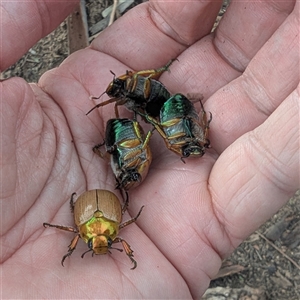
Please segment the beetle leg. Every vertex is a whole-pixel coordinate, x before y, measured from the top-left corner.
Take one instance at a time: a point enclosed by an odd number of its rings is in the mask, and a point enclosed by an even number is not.
[[[156,128],[158,126],[160,126],[160,124],[156,119],[152,117],[147,114],[145,114],[141,112],[137,111],[137,112],[140,116],[144,117],[146,121],[150,123]]]
[[[147,114],[142,113],[140,112],[136,112],[139,114],[147,120],[147,122],[151,123],[154,127],[154,129],[147,134],[147,135],[150,140],[150,136],[149,133],[154,131],[155,128],[158,132],[166,142],[167,143],[168,138],[165,133],[163,129],[161,124],[156,120],[152,117]],[[147,137],[146,138],[147,140]]]
[[[63,267],[64,265],[64,260],[72,254],[76,247],[79,239],[80,237],[80,236],[78,233],[72,240],[69,246],[68,245],[69,249],[68,252],[63,257],[61,263]]]
[[[142,130],[139,124],[136,119],[136,112],[137,114],[136,110],[134,113],[133,126],[134,132],[135,134],[138,138],[140,141],[142,138]]]
[[[202,102],[200,98],[199,101],[201,106],[202,114],[202,120],[204,120],[204,124],[206,129],[209,129],[209,125],[212,120],[212,116],[211,112],[209,112],[210,116],[210,117],[207,121],[207,115]]]
[[[76,233],[78,233],[78,230],[77,229],[70,226],[55,225],[53,224],[47,223],[43,223],[43,225],[45,228],[49,227],[53,227],[58,229],[71,232]]]
[[[153,78],[159,77],[160,74],[164,72],[164,70],[159,72],[156,71],[161,69],[161,68],[159,69],[154,69],[144,70],[136,72],[133,74],[132,75],[132,79],[135,81],[137,81],[137,77],[140,76],[144,77]]]
[[[168,71],[169,71],[169,68],[174,61],[180,61],[177,58],[176,59],[172,59],[164,66],[160,68],[155,70],[155,74],[153,75],[159,74],[157,75],[161,75],[163,72]]]
[[[93,152],[99,156],[104,159],[108,157],[106,157],[107,152],[103,153],[100,149],[104,144],[105,146],[105,140],[103,140],[103,142],[94,146],[92,150],[93,150]]]
[[[123,193],[121,194],[125,193],[126,197],[122,208],[122,215],[124,214],[128,207],[129,203],[129,201],[128,192],[123,189],[121,189]],[[124,195],[123,198],[124,200]]]
[[[202,107],[202,103],[201,100],[205,98],[204,97],[202,93],[187,93],[187,95],[186,95],[189,101],[193,102],[200,101]]]
[[[150,141],[151,136],[154,129],[152,129],[152,130],[148,132],[145,139],[143,143],[142,149],[145,150],[147,147]]]
[[[212,116],[211,112],[209,112],[210,116],[209,120],[207,122],[206,120],[205,129],[204,135],[206,139],[206,143],[205,143],[204,147],[208,148],[210,145],[210,140],[207,138],[209,129],[209,125],[212,120]]]
[[[149,98],[151,91],[151,79],[150,81],[151,75],[149,75],[146,79],[144,83],[144,98],[147,99]]]
[[[133,125],[134,126],[134,130],[136,134],[136,136],[140,139],[142,144],[143,144],[142,149],[143,150],[148,146],[150,139],[151,136],[154,130],[155,129],[153,129],[147,133],[147,134],[144,140],[142,140],[141,131],[139,126],[140,126],[138,122],[136,120]],[[135,118],[136,116],[136,111],[135,113]]]
[[[172,136],[167,136],[163,129],[163,127],[169,127],[175,125],[180,121],[182,120],[178,119],[174,119],[164,123],[159,123],[154,119],[151,117],[146,115],[147,120],[149,120],[153,125],[158,132],[162,137],[163,138],[168,149],[174,152],[179,155],[181,155],[182,144],[186,143],[185,142],[185,141],[177,143],[171,143],[171,141],[178,138],[183,137],[187,134],[183,132],[181,132]]]
[[[65,255],[63,257],[61,262],[64,267],[63,263],[66,258],[66,257],[70,256],[76,247],[77,244],[80,237],[79,233],[78,235],[78,230],[72,227],[64,226],[60,225],[56,225],[47,223],[43,223],[43,225],[45,228],[49,227],[53,227],[57,228],[61,230],[77,233],[77,234],[72,240],[69,246],[68,246],[69,248],[68,253]],[[73,195],[76,193],[73,193],[70,202],[73,201]]]
[[[134,265],[131,269],[133,270],[134,269],[137,267],[137,263],[133,257],[134,255],[133,256],[133,251],[128,243],[123,239],[119,237],[117,237],[113,242],[113,243],[120,242],[121,242],[124,250],[127,255]]]
[[[136,216],[136,217],[133,218],[119,225],[119,229],[121,229],[131,224],[132,223],[136,222],[136,221],[140,215],[144,207],[143,205],[140,210]]]
[[[208,137],[209,125],[212,120],[212,114],[213,113],[209,112],[210,116],[208,120],[207,121],[207,116],[206,111],[205,111],[201,101],[200,101],[202,108],[202,120],[201,120],[204,127],[204,134],[205,142],[203,146],[203,147],[208,148],[210,147],[210,140],[206,137]]]
[[[134,123],[137,122],[137,111],[135,110],[133,110],[133,116],[132,120]],[[135,126],[135,125],[134,124],[134,126]]]
[[[182,145],[175,144],[171,144],[170,141],[165,139],[165,142],[168,149],[179,155],[182,155]],[[183,162],[185,163],[184,160]]]
[[[124,104],[126,102],[122,99],[118,98],[111,98],[107,100],[96,105],[85,114],[87,115],[93,111],[93,110],[102,106],[104,106],[110,103],[117,102],[119,106],[120,105]],[[97,99],[96,97],[95,99]]]
[[[157,123],[155,124],[151,123],[153,124],[155,128],[162,137],[163,139],[168,140],[168,138],[163,129],[161,124]]]
[[[153,78],[155,79],[159,77],[163,72],[168,71],[169,71],[169,68],[174,61],[178,61],[178,59],[171,59],[166,65],[160,68],[153,70],[152,74],[149,74],[148,78]]]
[[[131,78],[127,78],[126,83],[126,90],[130,92],[131,93],[135,91],[138,81],[138,76],[141,76],[136,73],[135,73],[131,75]]]
[[[209,111],[210,117],[207,121],[206,124],[206,129],[209,129],[209,125],[212,120],[212,113],[210,112]]]
[[[74,211],[74,204],[75,206],[74,198],[76,195],[75,191],[74,193],[72,193],[70,200],[70,207],[72,214]]]
[[[120,104],[116,101],[114,108],[115,113],[117,120],[119,117],[118,106],[120,105],[122,104]]]
[[[205,111],[203,111],[202,119],[204,127],[204,136],[207,137],[208,135],[209,125],[212,120],[212,116],[211,112],[209,112],[210,116],[210,117],[207,121],[207,116]]]
[[[133,256],[133,251],[130,246],[125,240],[121,239],[121,242],[124,249],[127,255],[130,259],[134,265],[131,269],[132,270],[136,268],[137,267],[137,263],[133,257],[134,255]]]
[[[173,62],[177,60],[178,62],[178,59],[171,59],[167,64],[160,68],[156,69],[143,70],[133,73],[135,72],[131,72],[131,74],[128,73],[127,76],[133,75],[131,76],[133,77],[141,76],[146,77],[153,78],[155,79],[159,77],[162,73],[169,70],[169,68]]]
[[[154,69],[147,69],[149,70],[144,70],[138,71],[133,74],[132,73],[132,78],[135,79],[139,76],[146,77],[152,76],[156,74],[156,70]]]

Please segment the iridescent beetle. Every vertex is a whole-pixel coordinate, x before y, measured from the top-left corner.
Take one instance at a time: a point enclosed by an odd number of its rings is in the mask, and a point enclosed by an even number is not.
[[[148,122],[152,123],[161,136],[164,138],[167,148],[179,155],[180,155],[182,160],[190,156],[197,156],[202,157],[205,153],[206,149],[210,146],[210,142],[208,136],[209,125],[212,119],[211,112],[209,120],[208,120],[201,100],[199,100],[202,108],[202,115],[200,118],[192,102],[182,94],[175,94],[164,103],[160,111],[159,118],[157,119],[147,114],[142,114],[142,116],[146,118]]]
[[[105,144],[107,152],[110,154],[111,166],[117,182],[117,188],[123,189],[126,191],[134,187],[137,187],[145,178],[148,172],[152,159],[152,155],[149,143],[152,132],[150,130],[145,137],[143,129],[136,120],[124,119],[110,119],[107,123],[104,143],[97,145],[92,150],[101,157],[106,156],[100,151],[101,146]]]
[[[66,231],[77,233],[70,243],[68,252],[63,257],[61,263],[63,265],[65,259],[72,254],[75,249],[80,238],[86,243],[88,244],[89,249],[81,255],[82,258],[88,252],[92,251],[93,254],[105,254],[110,253],[110,249],[115,249],[121,252],[124,250],[126,254],[130,259],[134,265],[132,269],[136,269],[137,263],[133,257],[133,251],[130,246],[125,240],[118,236],[119,230],[135,222],[139,216],[143,208],[142,207],[136,217],[122,223],[122,209],[118,198],[110,191],[97,189],[88,191],[79,196],[76,202],[74,203],[75,192],[72,196],[70,202],[71,209],[74,214],[74,219],[76,228],[68,226],[56,225],[47,223],[43,223],[43,227],[54,227]],[[124,249],[119,249],[111,246],[119,241],[122,245]]]
[[[85,114],[87,115],[96,108],[115,102],[115,115],[119,119],[118,106],[123,105],[130,110],[137,112],[145,112],[155,117],[159,115],[160,108],[163,104],[171,95],[164,85],[156,79],[164,72],[166,72],[175,59],[172,59],[164,66],[158,69],[137,71],[137,72],[127,70],[125,74],[118,77],[111,71],[114,77],[112,82],[108,86],[105,92],[98,97],[92,97],[92,99],[98,99],[105,93],[112,98],[99,104],[98,104]]]

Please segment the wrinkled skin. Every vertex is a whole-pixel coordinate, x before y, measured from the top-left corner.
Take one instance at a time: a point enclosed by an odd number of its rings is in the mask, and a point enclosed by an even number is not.
[[[101,34],[89,47],[68,57],[60,67],[44,74],[36,86],[14,77],[1,83],[1,277],[3,298],[108,298],[162,298],[179,299],[200,298],[208,286],[210,279],[217,273],[222,261],[250,234],[287,202],[299,186],[299,1],[265,1],[247,2],[233,1],[214,35],[209,33],[221,1],[163,2],[150,1],[133,9]],[[209,136],[212,147],[201,159],[187,159],[184,165],[178,156],[167,150],[158,134],[154,132],[151,142],[154,157],[148,177],[140,186],[130,192],[129,212],[124,215],[125,221],[136,214],[143,204],[145,207],[137,223],[120,231],[120,236],[126,239],[133,249],[138,265],[135,271],[130,270],[131,264],[125,254],[115,251],[110,255],[79,258],[88,246],[81,241],[63,269],[60,263],[73,234],[42,227],[43,222],[73,226],[72,214],[69,209],[69,198],[73,192],[81,193],[88,189],[101,188],[114,190],[115,180],[107,163],[92,152],[92,147],[103,140],[107,118],[114,117],[113,104],[84,115],[95,103],[88,98],[103,92],[112,78],[109,70],[122,75],[126,69],[138,70],[161,67],[172,58],[179,58],[161,77],[163,84],[173,93],[202,93],[205,109],[213,114]],[[3,53],[1,64],[2,71],[13,63],[40,38],[55,28],[71,12],[74,2],[18,2],[1,2]],[[121,108],[122,117],[130,116],[129,112]]]

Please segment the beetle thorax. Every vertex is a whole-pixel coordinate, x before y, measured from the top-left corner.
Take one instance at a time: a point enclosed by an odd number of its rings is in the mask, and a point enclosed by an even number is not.
[[[106,247],[107,241],[105,241],[108,239],[98,238],[102,236],[107,237],[109,237],[113,241],[116,237],[119,231],[119,223],[108,219],[102,216],[103,217],[97,217],[97,213],[101,214],[101,212],[97,211],[93,217],[87,222],[81,225],[79,228],[80,236],[87,244],[90,239],[95,239],[95,242],[93,242],[94,247]]]

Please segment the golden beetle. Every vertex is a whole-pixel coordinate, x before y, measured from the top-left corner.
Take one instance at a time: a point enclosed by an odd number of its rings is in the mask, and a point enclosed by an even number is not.
[[[128,243],[120,237],[118,237],[119,230],[135,222],[139,216],[143,208],[142,207],[136,217],[122,223],[122,209],[119,200],[113,192],[98,189],[88,191],[79,196],[76,202],[74,204],[74,197],[76,194],[72,194],[70,202],[71,209],[74,214],[74,220],[77,228],[66,226],[43,223],[43,227],[53,227],[70,232],[77,233],[70,243],[68,252],[63,257],[61,263],[63,264],[65,259],[72,254],[75,249],[80,238],[84,240],[84,242],[88,244],[89,249],[80,256],[83,257],[86,253],[91,251],[95,254],[106,254],[111,251],[108,249],[115,249],[122,252],[122,249],[112,248],[112,244],[120,242],[121,243],[125,252],[134,265],[132,269],[136,269],[137,263],[133,257],[133,251]]]

